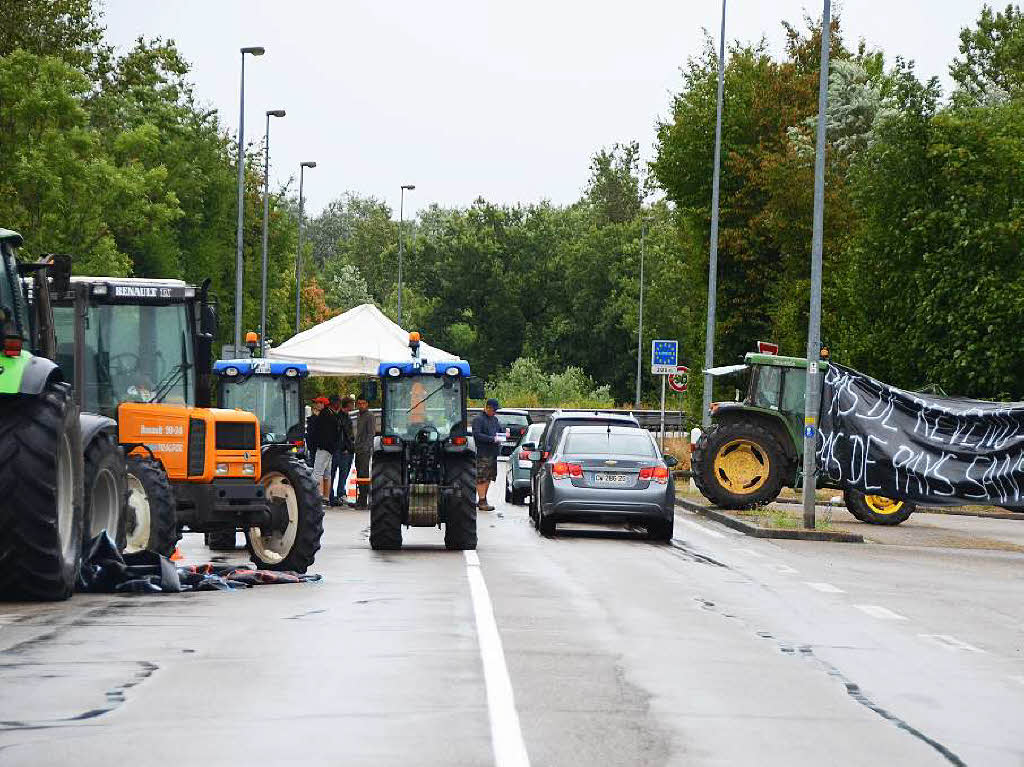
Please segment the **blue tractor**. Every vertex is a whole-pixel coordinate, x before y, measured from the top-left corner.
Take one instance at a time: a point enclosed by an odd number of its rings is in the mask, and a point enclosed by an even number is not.
[[[467,396],[482,397],[480,382],[470,380],[470,365],[463,361],[433,361],[420,356],[420,334],[412,332],[410,339],[411,358],[399,361],[380,363],[379,368],[381,411],[380,435],[375,438],[371,476],[370,544],[374,550],[396,550],[402,547],[402,526],[421,527],[444,526],[446,549],[476,549],[476,453],[467,422]],[[366,399],[375,399],[376,381],[363,388]]]
[[[272,528],[266,530],[256,527],[244,530],[248,547],[257,565],[270,568],[303,571],[312,564],[322,536],[324,511],[319,491],[305,460],[304,432],[305,428],[302,382],[309,374],[306,364],[281,362],[253,358],[216,361],[213,370],[217,382],[219,406],[223,408],[245,410],[256,415],[260,423],[262,483],[275,508]],[[234,549],[237,528],[226,526],[221,530],[206,533],[206,543],[212,549]]]

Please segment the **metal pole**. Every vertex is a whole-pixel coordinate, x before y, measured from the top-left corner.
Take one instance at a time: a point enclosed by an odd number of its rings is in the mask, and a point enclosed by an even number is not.
[[[635,406],[639,408],[641,392],[641,369],[642,347],[643,317],[644,279],[644,270],[645,248],[646,221],[642,221],[640,265],[639,313],[638,334],[637,364],[635,390]]]
[[[237,217],[236,250],[235,308],[233,348],[233,357],[238,357],[242,339],[242,299],[244,268],[243,255],[244,195],[244,174],[245,160],[244,137],[244,77],[245,53],[243,50],[241,65],[241,82],[240,113],[237,156],[238,165],[237,182],[237,202],[238,206]]]
[[[826,136],[826,119],[828,104],[831,0],[824,0],[822,22],[817,133],[816,142],[815,175],[811,269],[811,287],[807,351],[808,367],[806,379],[804,452],[803,457],[803,519],[805,528],[813,529],[815,525],[816,455],[816,440],[821,391],[821,378],[819,374],[822,261]]]
[[[711,234],[710,243],[708,305],[705,359],[704,370],[714,367],[714,340],[716,317],[717,269],[718,252],[721,147],[725,62],[725,46],[726,0],[723,0],[720,40],[716,121],[713,175]],[[704,374],[702,423],[706,431],[711,422],[710,410],[713,377]]]
[[[398,293],[397,322],[400,327],[402,326],[402,293],[403,289],[402,276],[403,254],[404,205],[404,192],[406,187],[403,185],[400,192],[400,217],[399,240],[398,277]]]
[[[301,280],[302,270],[301,260],[302,256],[303,218],[303,207],[304,203],[303,192],[304,172],[305,164],[300,162],[300,198],[298,228],[298,241],[296,259],[296,289],[295,312],[295,332],[297,335],[300,331]]]
[[[260,342],[261,356],[266,356],[266,342],[267,330],[266,323],[267,301],[268,240],[269,208],[269,136],[270,112],[266,116],[265,155],[264,204],[262,242],[262,273],[261,296]]]
[[[664,452],[665,434],[665,410],[666,384],[667,376],[663,374],[660,376],[661,380],[661,397],[660,420],[661,449],[662,453]]]

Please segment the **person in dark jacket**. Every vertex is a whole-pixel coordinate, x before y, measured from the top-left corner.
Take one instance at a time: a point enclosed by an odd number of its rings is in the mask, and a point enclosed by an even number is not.
[[[315,397],[311,404],[311,416],[307,419],[304,438],[305,442],[306,458],[307,464],[312,468],[315,463],[315,458],[317,450],[316,439],[314,432],[316,421],[329,401],[326,397]]]
[[[338,398],[336,406],[333,401],[335,394],[332,398],[332,409],[337,406],[338,439],[333,456],[331,475],[330,498],[329,503],[333,506],[340,506],[345,501],[346,493],[345,486],[352,465],[355,441],[353,431],[353,426],[350,414],[353,406],[353,399],[348,396]]]
[[[333,455],[337,447],[339,438],[339,428],[337,411],[328,405],[314,420],[314,424],[312,429],[313,439],[317,449],[315,456],[313,474],[316,481],[320,484],[322,497],[325,501],[329,500],[331,492],[330,486]],[[333,395],[332,399],[337,398],[337,405],[340,410],[340,397]]]
[[[482,413],[475,417],[472,423],[472,433],[476,448],[476,476],[478,499],[478,509],[482,511],[493,511],[494,507],[488,504],[487,495],[490,483],[496,480],[497,466],[497,459],[501,445],[504,441],[504,432],[495,414],[500,406],[497,400],[489,399]]]
[[[355,454],[358,494],[355,508],[364,509],[368,507],[368,496],[371,479],[370,470],[370,464],[376,429],[376,420],[373,413],[369,409],[369,402],[361,397],[356,400],[357,412],[355,436]]]

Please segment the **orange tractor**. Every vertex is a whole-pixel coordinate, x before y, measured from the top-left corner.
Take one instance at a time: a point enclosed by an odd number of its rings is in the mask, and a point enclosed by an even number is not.
[[[295,456],[275,456],[272,467],[261,456],[260,425],[255,415],[246,411],[210,408],[212,344],[216,329],[216,311],[205,286],[198,288],[177,280],[89,277],[72,277],[68,291],[53,297],[58,362],[72,384],[81,409],[117,420],[116,449],[126,455],[127,504],[123,523],[128,550],[149,549],[168,556],[173,550],[183,530],[223,536],[243,530],[255,564],[263,568],[304,571],[313,563],[323,530],[323,506],[307,466]],[[83,447],[90,443],[90,435],[83,434]]]

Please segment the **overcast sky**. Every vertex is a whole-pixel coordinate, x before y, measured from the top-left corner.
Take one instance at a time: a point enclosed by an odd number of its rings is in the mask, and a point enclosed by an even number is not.
[[[589,156],[600,147],[638,139],[647,159],[652,155],[656,120],[667,114],[671,94],[680,88],[679,66],[701,49],[705,27],[717,37],[721,5],[715,0],[334,0],[105,0],[105,18],[109,42],[126,49],[139,35],[173,38],[191,65],[199,99],[220,110],[224,123],[234,131],[238,123],[240,46],[263,45],[268,52],[261,58],[246,58],[246,137],[262,137],[266,109],[287,109],[287,117],[271,121],[271,179],[278,183],[297,173],[299,161],[315,160],[319,167],[306,173],[307,212],[313,214],[347,189],[385,199],[397,210],[400,184],[418,185],[407,197],[407,211],[428,205],[465,206],[480,195],[495,203],[576,201],[587,179]],[[983,0],[840,0],[847,44],[862,38],[888,55],[915,59],[921,76],[937,75],[948,85],[947,65],[957,52],[959,30],[977,19]],[[800,23],[805,10],[820,16],[821,2],[802,0],[730,0],[727,38],[749,41],[765,36],[776,52],[783,44],[782,19]]]

